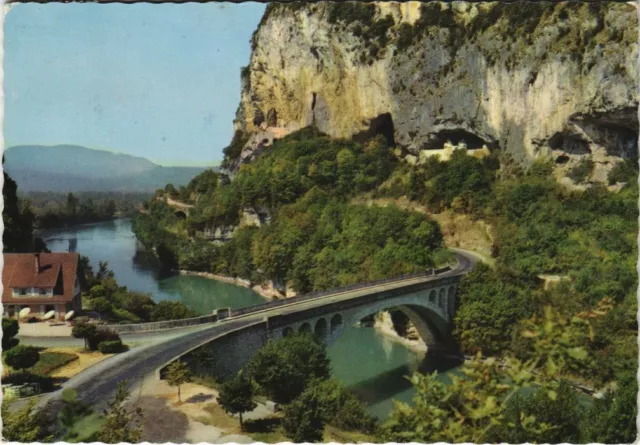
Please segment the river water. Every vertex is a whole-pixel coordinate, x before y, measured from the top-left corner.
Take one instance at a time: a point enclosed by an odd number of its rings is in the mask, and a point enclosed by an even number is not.
[[[137,251],[135,238],[129,220],[117,220],[107,222],[46,232],[41,234],[51,251],[75,251],[89,258],[95,271],[99,261],[107,261],[119,284],[127,286],[130,290],[150,293],[155,301],[170,300],[180,301],[198,313],[204,314],[221,307],[241,307],[264,302],[262,297],[249,289],[198,276],[170,275],[163,273],[157,260],[148,253]],[[415,353],[385,337],[371,327],[353,327],[346,330],[343,336],[328,348],[334,375],[348,387],[356,392],[368,405],[370,413],[382,419],[387,417],[393,406],[393,400],[409,402],[413,395],[412,386],[405,377],[418,370],[423,372],[435,369],[446,370],[454,364],[442,360],[424,359],[424,355]]]

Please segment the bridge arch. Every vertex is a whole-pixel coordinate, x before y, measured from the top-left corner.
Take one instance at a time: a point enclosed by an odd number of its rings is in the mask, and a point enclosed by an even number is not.
[[[447,322],[443,319],[442,315],[437,313],[433,308],[426,305],[412,303],[406,304],[394,304],[391,301],[390,304],[376,307],[366,307],[354,313],[349,319],[349,324],[353,325],[362,319],[378,312],[394,308],[403,312],[415,326],[418,333],[427,346],[432,346],[443,343],[447,334]]]
[[[445,307],[445,301],[446,291],[444,287],[442,288],[440,288],[438,295],[438,304],[437,302],[438,307],[443,308]]]
[[[452,285],[452,286],[449,287],[447,297],[449,313],[452,317],[455,312],[455,299],[456,287]]]
[[[298,330],[298,332],[303,333],[312,333],[311,323],[305,322],[304,321]]]
[[[328,333],[328,324],[325,318],[321,318],[316,321],[316,322],[314,330],[314,334],[321,340],[323,340],[327,339]]]
[[[335,335],[338,330],[342,327],[343,323],[343,316],[339,313],[332,316],[330,323],[330,329],[331,335]]]
[[[293,334],[294,334],[294,332],[293,328],[289,327],[285,327],[287,328],[284,328],[282,336],[285,337],[289,336]]]
[[[429,294],[429,302],[436,304],[437,295],[435,290],[432,290]]]

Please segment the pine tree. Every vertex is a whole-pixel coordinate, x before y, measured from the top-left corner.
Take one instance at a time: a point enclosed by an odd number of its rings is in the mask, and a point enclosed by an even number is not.
[[[142,434],[142,424],[143,414],[140,407],[130,412],[124,405],[129,395],[128,386],[126,380],[118,383],[115,399],[108,404],[108,408],[105,412],[105,421],[98,432],[97,436],[97,440],[105,443],[118,443],[122,442],[135,443],[140,442]]]

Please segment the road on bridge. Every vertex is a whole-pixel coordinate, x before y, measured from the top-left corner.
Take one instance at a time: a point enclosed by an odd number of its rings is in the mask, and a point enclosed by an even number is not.
[[[338,293],[278,306],[183,331],[172,338],[161,332],[155,333],[163,340],[134,348],[127,352],[120,354],[98,363],[68,380],[60,390],[42,396],[36,406],[41,408],[50,402],[54,411],[60,406],[60,395],[63,388],[74,388],[77,392],[79,401],[94,406],[97,410],[105,407],[109,399],[113,397],[118,382],[127,379],[134,395],[147,377],[154,374],[159,369],[184,353],[207,343],[232,331],[263,322],[266,317],[274,315],[281,315],[366,295],[372,292],[380,292],[410,285],[464,274],[470,271],[478,258],[458,250],[456,254],[458,262],[451,270],[434,276],[426,276],[406,279]]]

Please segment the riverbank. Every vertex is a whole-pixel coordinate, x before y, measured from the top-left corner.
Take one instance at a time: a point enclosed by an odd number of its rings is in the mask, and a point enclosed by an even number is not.
[[[277,289],[271,282],[267,281],[258,284],[254,284],[249,280],[237,277],[233,277],[206,272],[193,271],[181,269],[177,271],[182,275],[189,276],[196,276],[214,280],[242,287],[247,288],[252,290],[265,299],[269,301],[279,299],[291,298],[297,295],[294,291],[287,289],[284,295],[281,290]]]
[[[49,236],[55,235],[55,233],[64,230],[64,231],[88,228],[94,226],[98,226],[108,222],[125,221],[132,219],[130,216],[114,216],[112,218],[94,221],[79,223],[56,227],[38,228],[33,231],[34,236],[38,236],[43,238]]]
[[[205,272],[201,272],[186,270],[182,270],[177,271],[182,275],[191,276],[197,276],[201,277],[215,280],[247,288],[252,288],[252,283],[248,280],[236,277],[232,277],[210,273]]]
[[[407,348],[413,352],[420,354],[426,354],[428,348],[422,339],[419,338],[415,340],[403,337],[398,334],[393,326],[390,313],[386,311],[383,311],[376,315],[374,323],[374,328],[381,334],[392,341]]]

